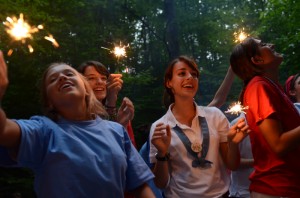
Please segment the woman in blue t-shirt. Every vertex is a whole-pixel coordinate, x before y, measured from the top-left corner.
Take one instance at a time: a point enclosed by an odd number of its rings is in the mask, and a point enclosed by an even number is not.
[[[134,193],[136,197],[155,197],[147,184],[154,176],[132,144],[124,128],[120,124],[102,119],[107,116],[103,107],[97,100],[84,77],[73,68],[65,63],[56,63],[49,66],[42,79],[42,94],[46,116],[35,116],[27,120],[12,120],[7,118],[5,112],[0,108],[0,161],[2,165],[6,155],[16,162],[18,166],[29,168],[35,173],[35,181],[34,186],[37,197],[123,197],[126,190]],[[1,50],[0,52],[0,102],[3,97],[8,84],[7,68]],[[10,163],[4,165],[14,165]]]

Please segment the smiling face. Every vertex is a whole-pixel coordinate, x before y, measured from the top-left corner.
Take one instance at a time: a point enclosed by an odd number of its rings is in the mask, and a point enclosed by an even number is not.
[[[195,96],[198,89],[198,72],[193,68],[184,62],[180,61],[179,61],[173,65],[172,77],[173,78],[168,81],[166,86],[170,89],[171,89],[174,95],[176,101],[176,98],[188,98],[192,99]]]
[[[87,79],[96,97],[99,101],[101,101],[106,98],[107,92],[107,87],[106,89],[107,80],[108,80],[106,75],[101,74],[96,70],[94,66],[87,66],[85,69],[83,74]]]
[[[72,105],[78,105],[83,102],[84,102],[86,94],[86,89],[83,81],[83,77],[73,68],[65,64],[55,64],[50,66],[48,70],[44,76],[44,98],[48,107],[53,109],[58,112],[63,108]]]

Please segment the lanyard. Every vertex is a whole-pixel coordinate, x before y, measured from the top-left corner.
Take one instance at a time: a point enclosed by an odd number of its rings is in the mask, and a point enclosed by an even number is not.
[[[192,146],[193,146],[189,139],[188,138],[179,126],[177,125],[173,128],[179,138],[180,138],[188,152],[195,158],[192,163],[192,165],[193,167],[210,168],[212,163],[204,158],[206,157],[209,147],[209,131],[206,119],[204,118],[206,117],[200,117],[199,115],[199,123],[201,126],[202,135],[203,137],[202,148],[200,152],[201,152],[201,156],[199,158],[198,152],[193,151]]]

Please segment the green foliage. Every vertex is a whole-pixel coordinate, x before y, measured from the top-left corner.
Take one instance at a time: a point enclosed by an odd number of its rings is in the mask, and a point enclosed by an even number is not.
[[[260,37],[276,44],[278,50],[284,54],[285,60],[282,66],[280,75],[282,83],[287,76],[299,71],[299,33],[300,25],[299,16],[300,2],[287,0],[253,0],[249,1],[227,0],[162,0],[158,1],[142,0],[128,0],[124,1],[114,0],[54,0],[18,0],[12,1],[0,0],[0,20],[5,21],[7,16],[14,16],[19,17],[20,12],[24,14],[24,19],[30,24],[35,26],[42,24],[45,28],[34,34],[32,39],[26,39],[25,43],[15,41],[6,33],[4,24],[0,23],[0,49],[6,54],[9,49],[14,49],[13,55],[5,57],[8,63],[10,84],[2,104],[9,117],[16,118],[27,118],[32,115],[41,113],[39,105],[39,79],[46,66],[53,62],[66,62],[76,67],[82,62],[88,60],[96,60],[101,62],[113,72],[117,69],[121,70],[127,67],[136,73],[123,74],[124,86],[120,94],[118,104],[124,96],[128,97],[135,103],[135,116],[133,123],[136,139],[139,146],[144,142],[151,123],[159,118],[166,110],[162,105],[163,83],[163,75],[170,59],[179,53],[193,57],[198,64],[201,71],[199,88],[199,92],[195,98],[199,104],[205,105],[210,102],[223,79],[229,65],[229,56],[232,48],[235,44],[233,33],[243,29],[251,35]],[[236,79],[226,103],[225,107],[237,99],[241,88],[241,82]],[[118,60],[111,52],[114,46],[121,44],[127,46],[127,57],[123,57]],[[22,183],[27,187],[31,185],[21,179],[23,176],[21,172],[18,182],[15,176],[6,175],[7,181],[6,185]],[[60,45],[57,49],[43,37],[52,34]],[[29,54],[27,44],[31,44],[35,51]],[[3,176],[0,182],[4,182]]]

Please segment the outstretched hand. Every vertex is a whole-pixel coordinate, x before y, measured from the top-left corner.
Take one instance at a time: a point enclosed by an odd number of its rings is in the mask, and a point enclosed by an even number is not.
[[[168,151],[170,145],[171,139],[171,132],[170,127],[169,125],[165,125],[162,123],[158,123],[155,128],[154,131],[153,135],[151,139],[151,142],[156,148],[161,155],[162,156],[164,156]]]
[[[237,123],[232,126],[231,127],[228,134],[227,133],[228,142],[231,142],[237,144],[241,142],[248,134],[251,130],[250,131],[249,127],[246,122],[245,118],[240,118],[237,122]]]
[[[0,51],[0,101],[1,101],[4,95],[9,82],[7,74],[7,66],[4,59],[2,51]]]

